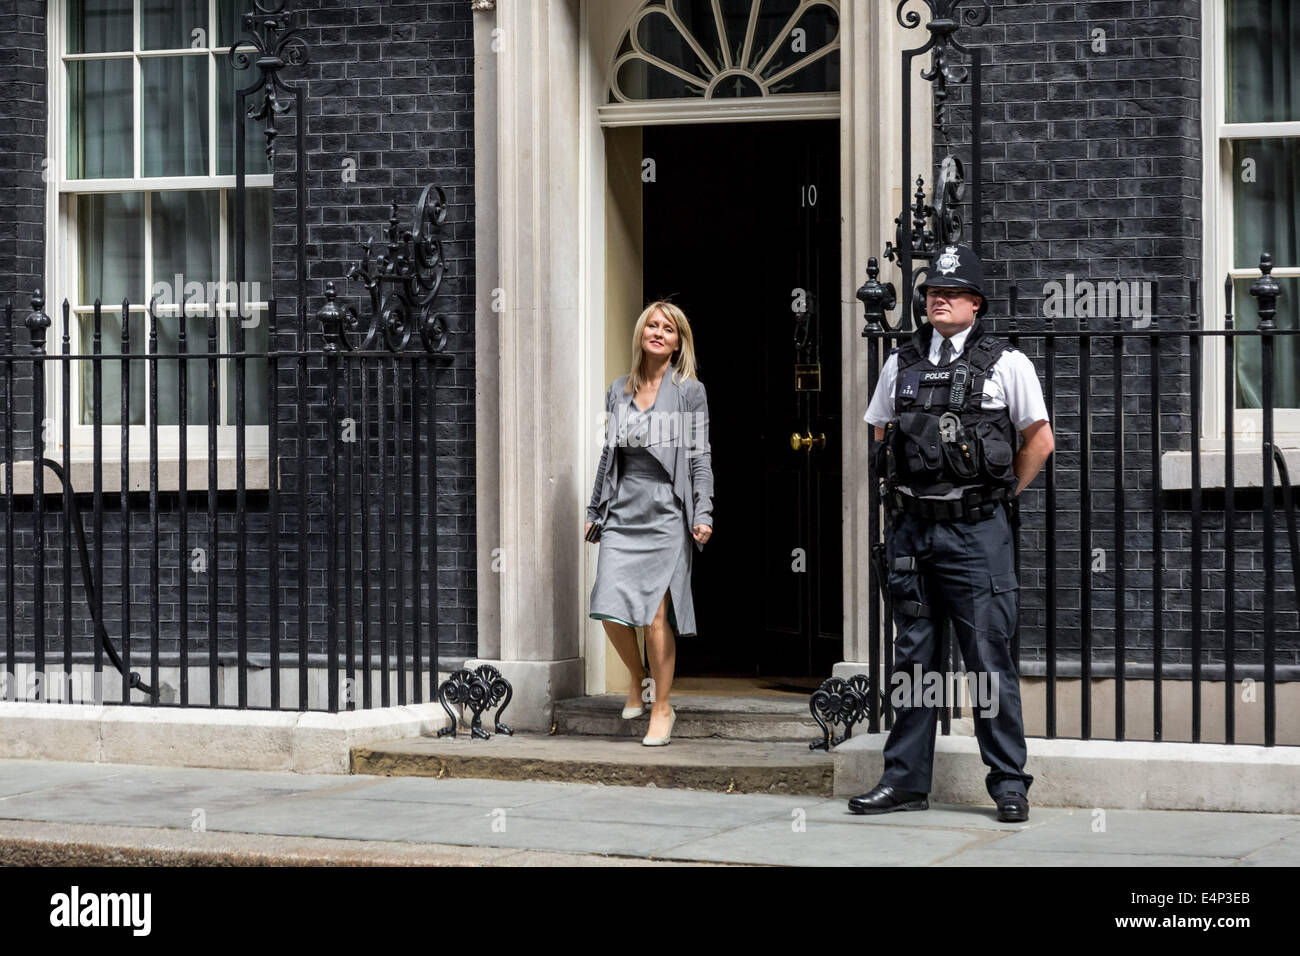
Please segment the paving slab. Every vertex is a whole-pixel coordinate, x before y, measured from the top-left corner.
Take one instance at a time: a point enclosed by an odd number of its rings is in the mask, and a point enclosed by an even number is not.
[[[1287,837],[1300,835],[1300,816],[1194,811],[1152,811],[1112,810],[1103,812],[1076,809],[1050,820],[1043,826],[1029,828],[1011,835],[988,848],[989,852],[1049,851],[1086,854],[1093,856],[1104,854],[1153,854],[1194,857],[1221,857],[1239,859]]]
[[[0,798],[39,791],[51,787],[67,784],[111,777],[124,772],[126,768],[118,765],[52,762],[33,760],[0,760]]]
[[[1224,857],[1205,857],[1185,855],[1106,853],[1072,853],[993,849],[989,847],[977,847],[940,861],[934,866],[949,867],[975,866],[983,867],[1233,867],[1237,861]]]
[[[308,795],[290,799],[269,801],[206,815],[207,830],[333,838],[338,839],[419,842],[449,842],[465,845],[481,842],[473,840],[449,840],[441,838],[475,830],[482,820],[485,810],[474,806],[450,804],[401,804],[402,812],[397,812],[391,803],[379,806],[373,801],[354,798],[325,799]]]
[[[1255,851],[1240,861],[1239,866],[1277,866],[1300,867],[1300,836],[1290,836],[1261,848]]]
[[[911,828],[937,828],[971,830],[1017,831],[1040,825],[1071,811],[1067,809],[1031,807],[1028,821],[1018,823],[997,821],[996,807],[983,808],[960,805],[931,804],[928,810],[865,815],[855,814],[848,810],[846,799],[835,799],[808,805],[808,819],[823,822],[854,822],[874,826],[901,826]]]
[[[574,784],[485,779],[398,777],[353,776],[348,778],[356,784],[353,790],[332,789],[316,792],[323,800],[341,797],[382,802],[486,805],[516,808],[539,803],[545,803],[588,792],[589,786]]]
[[[819,803],[818,798],[740,794],[722,794],[643,787],[597,787],[569,785],[572,789],[562,798],[522,806],[520,813],[529,818],[572,821],[597,820],[666,826],[692,826],[715,830],[739,826],[775,817],[789,819],[792,808]]]
[[[412,838],[422,841],[464,845],[485,845],[526,849],[625,855],[646,857],[660,855],[663,850],[716,832],[714,828],[582,820],[544,819],[526,816],[517,811],[481,811],[466,820],[449,820]]]
[[[652,861],[635,857],[525,850],[508,847],[459,846],[381,841],[362,841],[163,829],[0,820],[0,859],[8,866],[434,866],[610,867],[645,866],[667,867],[727,865],[680,861]]]
[[[660,858],[727,861],[769,865],[846,866],[887,866],[932,864],[979,843],[981,836],[964,832],[933,829],[862,827],[845,824],[805,823],[792,819],[765,821],[678,845],[658,854]]]
[[[937,804],[928,811],[867,816],[849,814],[844,800],[807,794],[748,794],[565,782],[234,771],[169,767],[0,761],[0,861],[24,865],[77,862],[88,865],[271,865],[294,862],[351,865],[377,861],[433,865],[585,865],[593,859],[662,860],[747,865],[1226,866],[1293,866],[1300,863],[1300,815],[1180,811],[1109,810],[1101,817],[1088,810],[1034,806],[1026,824],[999,824],[991,808]]]

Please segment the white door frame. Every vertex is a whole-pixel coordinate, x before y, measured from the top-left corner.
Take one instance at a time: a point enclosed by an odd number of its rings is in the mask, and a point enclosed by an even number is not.
[[[510,659],[509,647],[524,648],[529,661],[556,660],[570,652],[573,635],[560,632],[573,621],[579,628],[585,694],[605,691],[605,638],[602,627],[585,613],[595,571],[596,550],[581,540],[581,523],[597,465],[605,386],[605,155],[602,124],[770,119],[775,108],[786,118],[827,117],[828,98],[798,103],[684,103],[607,105],[608,72],[619,37],[641,0],[533,0],[543,8],[528,36],[497,29],[498,10],[475,6],[477,300],[479,657]],[[869,400],[861,346],[862,310],[855,296],[869,256],[879,256],[906,199],[900,186],[899,50],[925,42],[924,30],[903,31],[895,19],[894,4],[862,4],[841,2],[841,88],[837,103],[841,132],[841,368],[844,660],[854,669],[866,659],[868,608],[868,488],[862,478],[870,431],[862,417]],[[563,420],[577,423],[576,440],[558,443],[556,469],[565,480],[550,479],[550,495],[539,485],[541,470],[515,463],[509,409],[519,407],[518,385],[504,371],[520,367],[513,343],[535,341],[515,333],[509,311],[533,290],[575,289],[577,317],[567,316],[568,295],[558,308],[539,301],[530,318],[543,323],[551,314],[575,333],[572,377],[548,396]],[[556,236],[554,197],[573,193],[577,201],[563,225],[576,229],[576,256],[552,254],[534,269],[503,261],[518,248],[520,229],[543,227]],[[512,566],[516,574],[548,579],[511,581],[492,567],[497,541],[508,563],[518,545],[523,519],[515,501],[554,512],[526,526],[535,541],[537,527],[555,528],[545,552],[519,555]],[[572,608],[533,621],[528,638],[515,634],[521,595],[536,595],[545,582],[568,591],[555,597]],[[553,161],[562,151],[549,139],[544,153],[518,138],[518,130],[537,136],[527,112],[549,119],[548,136],[570,136],[577,169]],[[517,190],[522,183],[551,211],[550,219],[534,219]],[[497,287],[513,273],[538,275],[542,284],[523,291]],[[914,123],[913,156],[929,155],[929,123]],[[913,80],[916,115],[926,115],[930,85]],[[897,281],[894,266],[882,262],[882,281]],[[495,44],[516,44],[503,59]],[[507,304],[505,314],[493,308],[497,295]]]

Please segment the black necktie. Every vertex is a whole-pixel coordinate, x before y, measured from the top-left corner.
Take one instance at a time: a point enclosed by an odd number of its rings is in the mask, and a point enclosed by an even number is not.
[[[950,364],[953,358],[953,348],[950,340],[945,338],[941,346],[939,362],[939,366],[946,366]]]

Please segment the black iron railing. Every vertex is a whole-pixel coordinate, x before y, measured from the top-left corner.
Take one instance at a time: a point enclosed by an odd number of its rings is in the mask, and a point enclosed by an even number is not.
[[[1060,662],[1078,664],[1080,737],[1093,738],[1093,665],[1100,659],[1114,672],[1114,739],[1127,739],[1125,682],[1133,653],[1149,656],[1153,739],[1165,739],[1165,658],[1170,653],[1190,656],[1191,740],[1199,743],[1205,731],[1202,671],[1208,658],[1222,670],[1225,742],[1236,742],[1239,640],[1236,585],[1238,549],[1248,544],[1237,525],[1248,509],[1233,473],[1238,372],[1236,355],[1243,342],[1256,343],[1261,355],[1262,421],[1259,555],[1263,556],[1262,615],[1258,639],[1244,638],[1262,689],[1264,745],[1276,744],[1278,707],[1276,660],[1280,637],[1293,649],[1300,635],[1279,627],[1275,607],[1279,584],[1295,597],[1299,589],[1300,545],[1291,481],[1284,458],[1274,439],[1274,349],[1277,338],[1300,334],[1300,330],[1274,327],[1279,286],[1272,276],[1271,256],[1264,254],[1251,293],[1258,303],[1259,327],[1245,330],[1234,325],[1231,279],[1226,286],[1227,308],[1222,329],[1204,329],[1194,310],[1181,328],[1161,326],[1156,306],[1146,327],[1062,330],[1020,330],[1015,315],[1016,290],[1009,322],[985,324],[1017,346],[1041,342],[1041,376],[1050,419],[1055,423],[1062,357],[1077,358],[1078,434],[1079,606],[1067,609],[1059,604],[1057,535],[1061,517],[1075,509],[1063,507],[1057,483],[1059,466],[1049,457],[1041,482],[1044,488],[1042,561],[1044,608],[1042,631],[1034,636],[1045,665],[1046,737],[1058,735]],[[1166,492],[1162,485],[1162,456],[1169,448],[1161,411],[1168,408],[1164,375],[1185,360],[1190,369],[1186,408],[1190,449],[1189,586],[1171,586],[1166,566]],[[1202,384],[1206,342],[1223,339],[1224,420],[1223,549],[1207,547],[1201,446]],[[1096,645],[1093,612],[1100,588],[1090,580],[1096,543],[1093,501],[1107,491],[1112,499],[1115,516],[1108,577],[1112,580],[1113,644]],[[870,391],[874,392],[882,353],[912,334],[882,324],[886,291],[878,282],[864,289]],[[1152,564],[1143,577],[1151,597],[1152,627],[1131,645],[1134,628],[1125,618],[1132,552],[1149,549]],[[1205,642],[1204,555],[1220,549],[1224,560],[1222,622],[1212,646]],[[892,621],[872,613],[869,668],[878,688],[883,674],[892,673]],[[1181,591],[1190,598],[1190,647],[1166,647],[1165,597]],[[1275,515],[1279,487],[1288,537],[1291,570],[1279,581]],[[1078,650],[1058,643],[1062,615],[1077,611]],[[1110,396],[1093,396],[1090,369],[1103,362],[1111,371]],[[1145,543],[1126,522],[1136,505],[1148,510],[1152,527]],[[1146,380],[1147,416],[1126,413],[1126,399],[1137,399],[1134,384]],[[870,731],[893,723],[887,706],[870,714]],[[1094,436],[1091,415],[1111,416],[1114,427]],[[1107,488],[1104,473],[1091,465],[1095,455],[1113,459]],[[1022,548],[1019,524],[1015,522],[1015,569],[1021,574]],[[1146,375],[1125,374],[1125,359],[1140,362]],[[1013,657],[1023,663],[1020,625],[1013,640]],[[1147,487],[1132,487],[1135,471],[1150,475]],[[887,597],[876,574],[873,606]],[[880,512],[872,509],[873,542],[880,534]],[[960,709],[944,712],[945,732]],[[1191,283],[1190,302],[1197,303],[1196,283]]]
[[[300,709],[367,707],[381,706],[434,699],[438,677],[437,524],[437,369],[449,363],[446,320],[433,309],[445,267],[439,234],[446,210],[444,193],[431,187],[420,198],[411,230],[401,229],[395,203],[383,253],[372,263],[370,247],[350,275],[366,288],[369,301],[361,312],[339,302],[331,282],[316,321],[293,349],[219,351],[218,325],[227,319],[212,305],[149,306],[145,348],[132,338],[130,304],[122,304],[120,352],[105,354],[105,309],[95,303],[88,342],[72,353],[72,309],[64,302],[59,323],[53,323],[38,292],[25,320],[26,348],[20,346],[12,304],[6,304],[0,349],[3,374],[5,695],[46,700],[55,681],[71,684],[75,665],[98,677],[107,662],[122,678],[120,702]],[[256,429],[266,432],[265,497],[250,498],[248,437]],[[132,444],[132,376],[144,369],[146,448]],[[189,426],[188,382],[193,375],[205,382],[206,424]],[[177,382],[176,426],[160,425],[160,378]],[[270,681],[265,700],[250,700],[249,677],[255,656],[265,659]],[[234,381],[233,422],[223,425],[218,398],[223,375]],[[74,449],[73,382],[89,433],[86,446]],[[265,426],[249,425],[246,401],[258,390],[266,403]],[[159,354],[159,325],[175,322],[177,353]],[[207,322],[206,350],[193,349],[185,320]],[[17,686],[20,655],[38,677],[34,695]],[[207,467],[207,486],[201,493],[188,487],[190,467]],[[223,659],[230,656],[236,692],[221,694]],[[162,431],[175,435],[177,452],[170,461],[159,451]],[[205,454],[188,444],[192,426],[207,434]],[[296,671],[297,694],[282,694],[281,674]],[[56,393],[59,431],[51,435],[48,398]],[[251,362],[266,367],[265,381],[253,382],[244,372]],[[194,694],[190,674],[205,670],[207,693]],[[160,465],[175,467],[175,487],[162,488]],[[107,394],[105,369],[119,372],[118,395]],[[315,701],[308,683],[317,669],[325,688]],[[191,516],[205,499],[207,520],[192,528]],[[140,628],[141,591],[147,596],[147,631]],[[105,453],[105,437],[117,432],[117,455]],[[109,401],[118,406],[117,429],[106,421]],[[59,480],[57,505],[47,485],[47,473]],[[105,477],[118,472],[118,490],[105,491]],[[50,353],[46,337],[53,326],[60,347]],[[277,307],[271,300],[266,317],[275,330]],[[164,652],[175,681],[162,680]],[[93,512],[88,536],[81,512]],[[280,587],[284,572],[298,586]],[[251,600],[250,585],[266,597]]]

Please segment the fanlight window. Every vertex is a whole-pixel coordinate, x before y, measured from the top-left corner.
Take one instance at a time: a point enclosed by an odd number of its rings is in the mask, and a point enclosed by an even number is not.
[[[837,4],[829,0],[657,0],[640,10],[623,38],[614,63],[609,102],[686,98],[715,99],[837,92],[839,88],[839,20]]]

